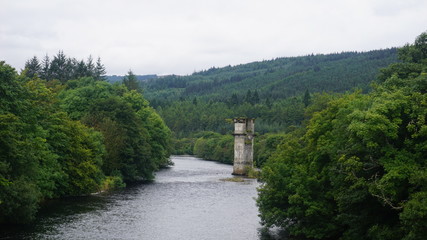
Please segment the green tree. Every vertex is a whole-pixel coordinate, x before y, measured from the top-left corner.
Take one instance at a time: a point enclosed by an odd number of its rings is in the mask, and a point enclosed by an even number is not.
[[[311,96],[308,90],[309,89],[307,89],[304,94],[303,98],[303,102],[305,106],[306,107],[311,104]]]
[[[24,69],[26,70],[25,75],[30,78],[33,78],[39,75],[40,75],[41,71],[41,65],[37,57],[35,56],[29,60],[26,61]]]
[[[106,80],[106,75],[105,77],[106,71],[105,67],[101,62],[101,60],[99,56],[96,62],[96,66],[94,72],[94,78],[97,80],[102,80],[102,81]]]
[[[48,55],[45,55],[45,56],[42,61],[41,66],[40,78],[46,80],[51,80],[50,64],[50,60]]]
[[[67,79],[67,76],[69,72],[67,72],[67,60],[66,55],[62,52],[64,51],[59,51],[54,57],[50,64],[49,72],[51,73],[51,78],[54,79],[60,80],[63,83],[65,83]]]
[[[255,90],[253,94],[251,103],[254,104],[258,104],[260,101],[259,95],[257,90]]]
[[[133,74],[132,70],[129,70],[127,74],[123,79],[123,84],[126,86],[128,90],[139,90],[139,86],[137,80],[136,75]]]

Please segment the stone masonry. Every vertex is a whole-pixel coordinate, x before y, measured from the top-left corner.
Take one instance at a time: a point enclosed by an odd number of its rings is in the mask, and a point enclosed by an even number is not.
[[[253,167],[253,156],[254,134],[254,125],[255,119],[247,118],[233,118],[235,129],[233,134],[234,136],[234,158],[233,175],[247,175],[247,170]]]

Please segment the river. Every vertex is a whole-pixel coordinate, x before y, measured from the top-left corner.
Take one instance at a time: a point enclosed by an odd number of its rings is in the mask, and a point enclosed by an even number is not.
[[[0,239],[139,239],[158,240],[181,239],[185,240],[196,239],[210,240],[230,239],[267,239],[269,236],[261,236],[259,232],[260,227],[258,213],[255,200],[259,183],[252,179],[247,179],[243,182],[222,181],[231,177],[232,166],[203,160],[188,156],[172,156],[174,166],[160,171],[156,174],[156,178],[153,182],[129,186],[124,189],[112,192],[83,197],[67,198],[48,202],[41,210],[36,222],[30,226],[10,227],[1,231]]]

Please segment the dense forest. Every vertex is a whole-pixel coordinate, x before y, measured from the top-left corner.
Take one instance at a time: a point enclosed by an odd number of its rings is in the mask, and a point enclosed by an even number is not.
[[[396,48],[363,52],[347,52],[323,55],[323,54],[298,57],[279,58],[271,60],[220,68],[212,68],[208,70],[194,73],[188,76],[163,76],[139,82],[147,98],[164,120],[173,133],[173,154],[194,154],[201,157],[231,164],[233,160],[233,140],[230,136],[233,126],[227,119],[231,119],[235,117],[245,117],[256,118],[256,131],[258,135],[255,145],[255,160],[259,167],[274,149],[284,133],[291,131],[296,127],[300,127],[306,118],[307,107],[314,101],[320,104],[330,97],[327,93],[332,93],[337,96],[346,92],[356,90],[368,93],[371,89],[371,82],[377,78],[380,69],[398,61]]]
[[[255,95],[251,101],[268,100],[273,101],[300,95],[306,91],[313,92],[331,91],[336,92],[343,92],[353,88],[368,90],[370,82],[375,79],[379,69],[397,61],[396,48],[391,49],[379,50],[365,52],[347,52],[331,54],[322,54],[297,57],[288,57],[219,68],[213,67],[208,70],[194,73],[188,76],[178,76],[174,75],[155,78],[142,82],[146,97],[153,102],[154,106],[166,104],[170,101],[183,100],[193,100],[195,96],[198,100],[233,103],[246,101],[248,90],[253,94],[258,94],[258,100]]]
[[[285,134],[278,148],[268,159],[262,169],[262,179],[264,183],[259,190],[258,204],[263,224],[267,226],[276,226],[285,229],[292,237],[313,239],[424,239],[427,231],[427,126],[427,33],[422,33],[413,43],[400,48],[398,54],[401,62],[393,64],[382,70],[371,92],[367,94],[358,91],[340,96],[330,96],[327,101],[313,101],[306,111],[307,120],[303,126]]]
[[[125,77],[123,83],[111,84],[105,81],[105,70],[99,58],[95,65],[90,56],[86,62],[67,57],[61,51],[50,61],[47,55],[41,64],[36,57],[27,61],[25,70],[20,73],[4,62],[0,63],[0,223],[24,223],[32,221],[36,214],[39,204],[46,199],[68,196],[79,196],[123,186],[127,182],[153,179],[155,171],[164,166],[170,165],[169,157],[170,149],[170,131],[156,112],[138,90],[134,88],[136,80],[132,75]]]

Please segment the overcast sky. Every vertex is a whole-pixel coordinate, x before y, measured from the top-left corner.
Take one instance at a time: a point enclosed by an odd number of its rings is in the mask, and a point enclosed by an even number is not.
[[[328,53],[346,51],[362,51],[401,46],[412,41],[422,32],[427,30],[427,0],[116,0],[0,0],[0,58],[19,70],[23,68],[25,61],[33,56],[41,58],[45,55],[53,56],[61,49],[69,57],[85,59],[91,54],[95,59],[99,56],[106,67],[108,74],[124,75],[131,68],[135,74],[188,74],[214,66],[218,67],[271,59],[278,57],[297,56],[315,53]]]

